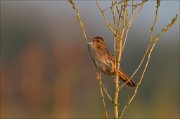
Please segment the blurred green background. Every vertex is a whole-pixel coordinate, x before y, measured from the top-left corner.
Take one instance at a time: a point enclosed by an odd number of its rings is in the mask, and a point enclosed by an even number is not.
[[[96,79],[96,75],[95,68],[91,59],[84,41],[83,40],[82,33],[74,12],[70,4],[66,1],[1,1],[1,77],[0,81],[1,89],[0,105],[1,109],[1,118],[73,118],[99,118],[103,116],[103,111],[99,88],[99,83]],[[180,96],[179,83],[180,78],[179,73],[179,22],[179,17],[177,22],[167,33],[163,34],[160,40],[155,47],[150,63],[141,86],[135,99],[124,116],[128,118],[180,118]],[[151,1],[146,4],[142,10],[141,14],[136,19],[132,25],[124,52],[122,62],[122,69],[131,75],[137,66],[142,57],[149,40],[151,26],[153,22],[155,11],[156,1]],[[113,54],[113,34],[107,29],[94,1],[75,1],[78,7],[82,18],[85,24],[89,40],[93,37],[98,35],[104,37],[110,50]],[[156,28],[156,34],[171,21],[174,16],[179,13],[179,8],[180,2],[178,1],[162,1],[159,11],[159,16]],[[104,76],[104,83],[111,95],[114,96],[114,82],[113,78]],[[119,102],[121,106],[127,103],[128,95],[132,93],[132,90],[126,87],[120,94],[120,98]],[[109,113],[113,115],[113,105],[106,99]],[[110,6],[111,2],[102,1],[101,4],[104,8]],[[134,79],[137,83],[139,74]],[[108,15],[109,19],[112,16]]]

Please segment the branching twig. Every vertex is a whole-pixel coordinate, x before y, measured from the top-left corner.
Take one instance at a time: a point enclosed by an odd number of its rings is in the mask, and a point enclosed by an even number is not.
[[[125,35],[122,51],[124,49],[126,42],[129,31],[130,27],[131,27],[132,23],[139,14],[143,7],[146,1],[145,1],[141,3],[137,13],[135,16],[134,12],[134,8],[132,7],[132,14],[130,22],[128,23],[128,27],[126,31],[126,37]],[[134,4],[134,0],[132,0],[132,5]]]
[[[100,6],[98,0],[96,0],[96,3],[101,14],[105,21],[106,25],[110,30],[112,32],[113,32],[114,35],[119,35],[117,34],[116,33],[116,32],[113,28],[111,24],[107,18],[107,17]]]
[[[115,105],[114,106],[114,110],[115,118],[118,119],[119,117],[118,103],[119,93],[119,73],[121,61],[122,51],[122,39],[124,34],[125,26],[126,14],[125,10],[126,12],[126,7],[123,8],[124,13],[123,18],[123,24],[122,29],[120,34],[120,38],[119,36],[118,38],[116,34],[116,43],[120,44],[119,45],[118,49],[115,49],[120,51],[118,52],[120,53],[116,54],[117,63],[116,61],[116,66],[115,81],[115,88],[116,88],[114,97],[114,101]],[[128,3],[126,2],[123,4],[127,5]]]
[[[158,15],[158,13],[159,5],[155,8],[158,8],[156,10],[156,14],[153,25],[152,24],[151,31],[150,40],[146,50],[141,61],[140,62],[140,63],[136,69],[131,76],[130,79],[132,79],[137,72],[139,70],[143,63],[145,59],[145,57],[146,57],[149,50],[152,42],[154,38],[154,28],[157,21]]]
[[[134,5],[134,0],[132,0],[132,5],[128,4],[129,0],[120,0],[119,2],[116,0],[112,0],[112,4],[111,7],[107,8],[104,11],[99,4],[98,0],[96,0],[96,2],[98,9],[102,16],[108,29],[113,33],[114,37],[114,43],[115,63],[115,70],[116,68],[115,77],[115,87],[116,89],[114,95],[114,99],[110,96],[103,84],[101,74],[99,74],[99,72],[97,77],[99,80],[100,93],[101,95],[104,111],[105,118],[108,118],[108,114],[104,97],[104,93],[106,94],[108,98],[114,105],[114,111],[115,119],[119,118],[123,118],[124,115],[126,110],[127,110],[129,105],[134,99],[141,84],[147,68],[151,58],[151,55],[153,51],[155,46],[159,40],[161,34],[169,30],[176,21],[178,16],[174,17],[172,21],[167,26],[162,29],[160,33],[154,38],[155,27],[158,17],[158,12],[160,4],[160,0],[157,0],[157,4],[156,8],[154,21],[151,28],[151,33],[149,42],[147,47],[139,64],[133,73],[128,81],[124,83],[119,87],[119,73],[121,65],[121,59],[124,47],[125,47],[130,28],[134,20],[140,12],[144,5],[147,0],[142,0],[142,2],[135,4]],[[120,90],[132,79],[142,66],[142,65],[145,62],[145,64],[137,85],[133,92],[132,96],[129,97],[129,101],[128,102],[123,109],[121,113],[120,114],[118,108],[119,94],[119,90]],[[77,16],[77,19],[80,25],[83,35],[85,41],[88,47],[88,48],[91,58],[92,58],[97,70],[97,67],[94,58],[92,57],[90,48],[88,44],[87,36],[85,30],[84,24],[82,21],[78,10],[74,3],[74,0],[69,0]],[[111,8],[111,12],[113,16],[113,24],[109,21],[105,13],[105,11],[109,9],[110,8]],[[128,22],[128,12],[127,7],[131,5],[132,9],[131,19]],[[135,13],[135,9],[138,8],[136,15]],[[122,27],[120,26],[122,21]],[[147,59],[146,63],[145,61],[146,57]],[[119,16],[116,16],[116,12],[117,14]]]
[[[111,8],[112,7],[118,4],[122,4],[120,3],[127,1],[131,1],[129,0],[121,0],[120,2],[116,2],[109,7],[108,7],[102,11],[104,12]],[[131,6],[132,7],[133,6],[135,8],[143,4],[143,2],[147,2],[149,0],[142,0],[142,2],[140,3],[129,5],[126,6]],[[121,5],[122,7],[124,6],[122,5]]]
[[[172,21],[170,22],[172,23],[170,23],[164,28],[162,30],[156,37],[152,46],[149,52],[147,61],[146,62],[145,66],[139,81],[136,88],[135,89],[133,94],[126,106],[124,107],[121,113],[120,118],[122,118],[129,105],[133,100],[137,93],[138,89],[140,86],[142,82],[142,80],[143,78],[149,63],[151,58],[152,51],[153,51],[155,46],[159,40],[160,37],[162,33],[163,33],[169,30],[172,26],[177,20],[177,14],[176,17],[174,17]],[[158,0],[157,1],[157,9],[158,9],[159,5],[160,5],[160,1]],[[157,11],[156,9],[156,15],[158,15],[158,10]],[[155,34],[152,32],[154,32],[152,29],[151,34]],[[156,20],[157,20],[156,16],[155,19]],[[154,22],[153,26],[154,28],[154,24],[155,24]]]
[[[122,51],[124,47],[125,47],[126,41],[127,40],[127,36],[128,36],[129,30],[130,29],[131,25],[134,20],[140,12],[141,11],[144,4],[146,1],[143,2],[143,4],[141,4],[140,8],[138,10],[137,14],[136,15],[134,14],[134,10],[133,10],[134,8],[132,8],[132,16],[131,16],[131,19],[129,23],[129,25],[126,31],[126,35],[124,40],[123,46],[122,46],[123,48],[122,48]],[[135,74],[139,69],[142,64],[140,63],[140,66],[135,70],[135,73],[131,76],[131,78],[129,78],[129,80],[122,84],[119,88],[120,91],[133,77]],[[144,58],[143,61],[141,61],[143,64]],[[133,4],[133,0],[132,0],[132,4]],[[145,55],[145,56],[147,56]],[[149,45],[150,45],[150,44]],[[145,57],[144,57],[145,58]]]
[[[103,89],[108,98],[109,98],[110,102],[112,102],[114,105],[114,102],[110,95],[109,94],[107,90],[107,88],[106,90],[104,86],[103,85]]]
[[[132,75],[130,79],[130,81],[137,72],[143,63],[146,56],[148,52],[154,37],[154,29],[158,16],[158,10],[160,5],[158,1],[157,3],[157,8],[156,6],[157,10],[156,8],[156,14],[153,25],[152,24],[151,32],[150,41],[147,48],[141,61],[139,65]],[[130,99],[127,104],[123,109],[120,115],[120,118],[123,118],[124,114],[127,109],[129,105],[132,101],[137,93],[137,91],[142,81],[144,74],[149,63],[150,58],[151,54],[151,53],[150,51],[148,58],[148,60],[147,61],[144,69],[140,79],[131,98]],[[128,82],[127,80],[126,84]]]

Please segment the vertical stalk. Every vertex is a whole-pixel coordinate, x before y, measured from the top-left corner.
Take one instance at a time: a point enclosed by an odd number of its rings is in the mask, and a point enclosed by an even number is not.
[[[103,88],[102,77],[100,73],[99,73],[97,77],[98,77],[99,81],[100,91],[101,96],[103,105],[105,118],[108,119],[108,115],[106,105],[104,98]]]
[[[126,12],[124,11],[126,11],[126,7],[122,8],[124,9],[123,12],[124,10],[123,21],[123,25],[120,35],[120,36],[119,38],[117,34],[116,39],[116,43],[119,44],[118,47],[119,53],[116,54],[116,60],[117,58],[116,66],[116,70],[115,85],[115,89],[116,87],[114,98],[114,104],[115,102],[114,109],[115,119],[118,119],[119,118],[118,111],[119,113],[118,108],[118,104],[119,90],[119,73],[118,73],[120,69],[121,60],[122,52],[122,41],[124,33],[125,27]],[[127,4],[126,2],[125,4]]]

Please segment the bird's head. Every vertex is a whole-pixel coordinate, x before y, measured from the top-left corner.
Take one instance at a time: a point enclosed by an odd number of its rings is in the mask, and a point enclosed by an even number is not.
[[[105,50],[106,49],[106,45],[103,38],[99,36],[95,37],[94,37],[91,43],[90,41],[88,44],[95,50]]]

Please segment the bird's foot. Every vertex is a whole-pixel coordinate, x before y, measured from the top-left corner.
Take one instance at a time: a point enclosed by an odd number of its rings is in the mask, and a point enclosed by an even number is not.
[[[101,73],[97,73],[96,79],[99,80],[101,79]]]

